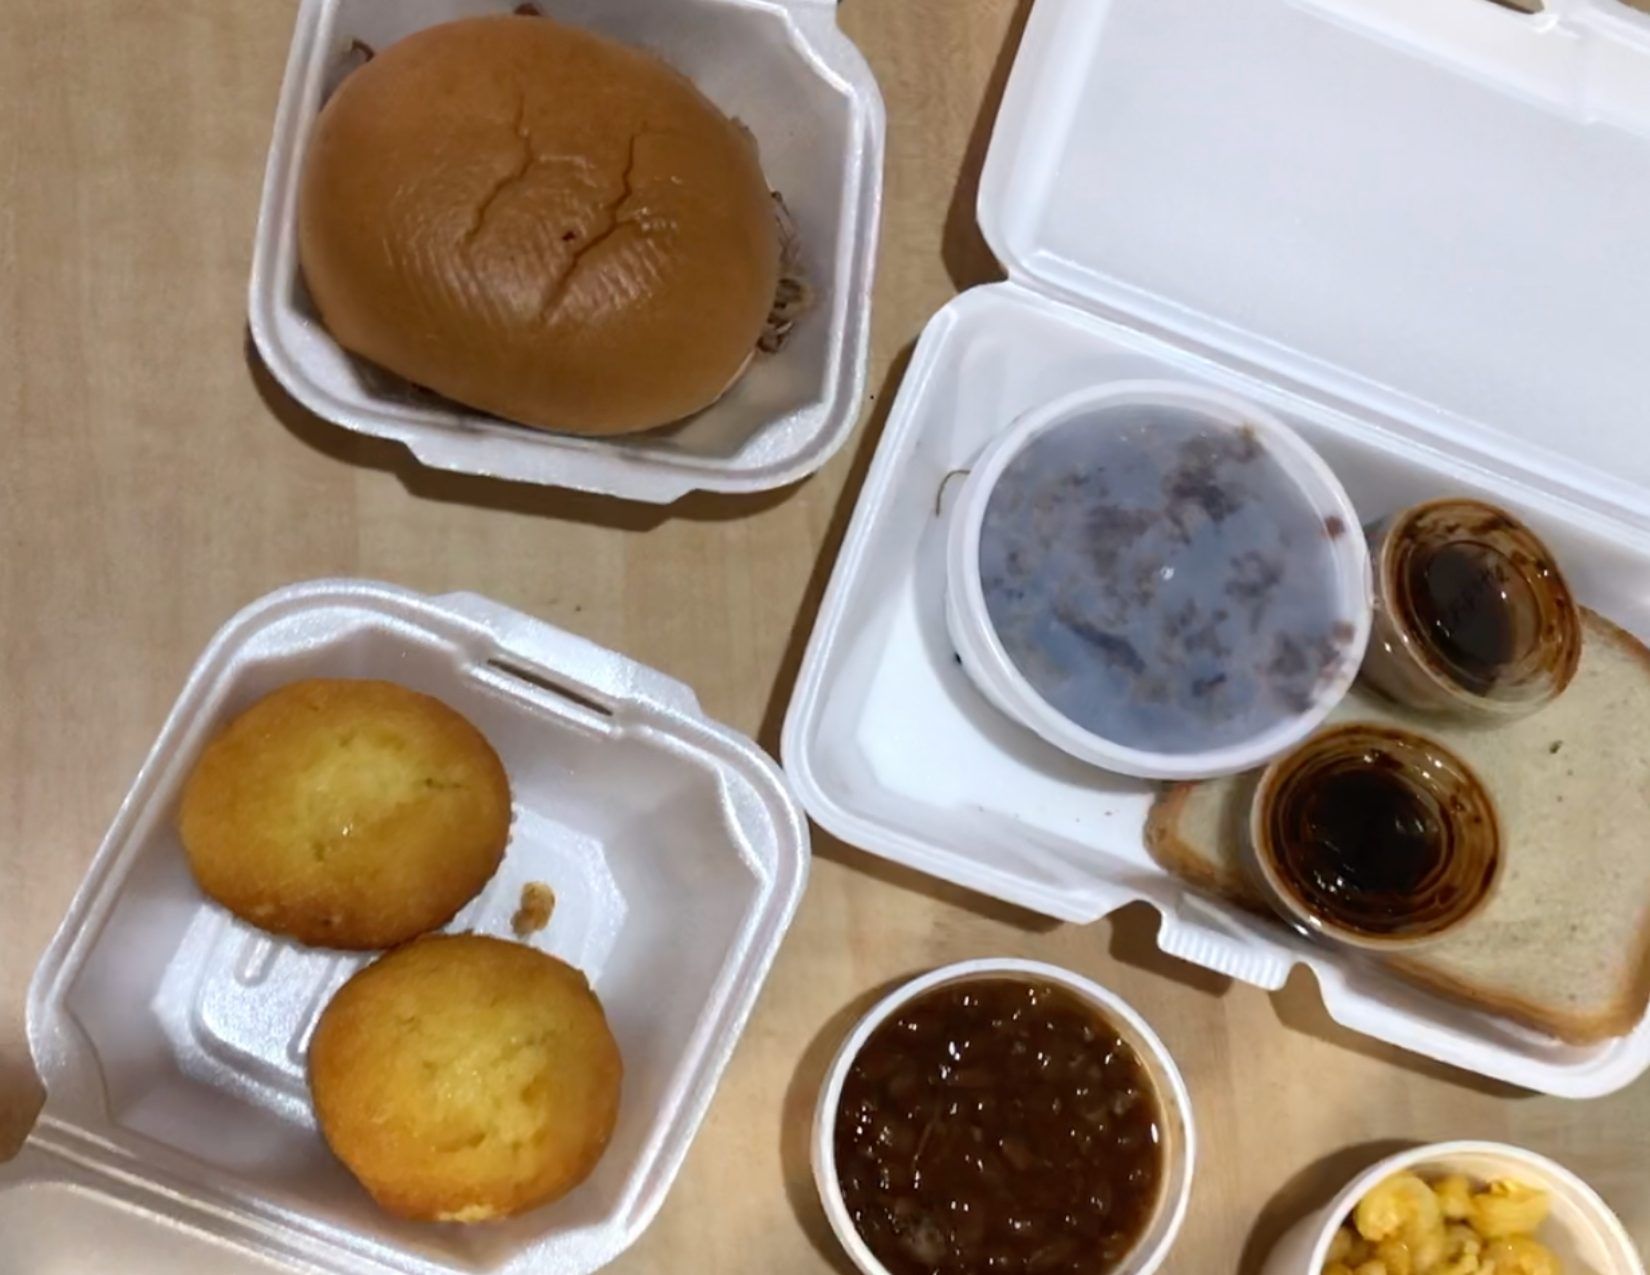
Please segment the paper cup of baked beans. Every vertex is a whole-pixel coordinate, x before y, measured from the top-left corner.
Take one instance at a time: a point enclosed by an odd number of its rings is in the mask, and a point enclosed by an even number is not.
[[[1423,1146],[1386,1158],[1349,1183],[1326,1208],[1302,1221],[1275,1246],[1262,1275],[1359,1275],[1363,1272],[1407,1270],[1413,1275],[1441,1275],[1453,1271],[1493,1271],[1495,1275],[1644,1275],[1644,1268],[1625,1229],[1606,1204],[1586,1183],[1552,1160],[1512,1145],[1462,1141]]]
[[[872,1009],[843,1044],[828,1073],[816,1113],[812,1170],[833,1231],[863,1275],[927,1275],[939,1271],[1041,1275],[1149,1275],[1161,1268],[1187,1211],[1196,1137],[1183,1078],[1158,1036],[1125,1001],[1091,981],[1052,965],[1007,959],[971,961],[943,968],[908,983]]]

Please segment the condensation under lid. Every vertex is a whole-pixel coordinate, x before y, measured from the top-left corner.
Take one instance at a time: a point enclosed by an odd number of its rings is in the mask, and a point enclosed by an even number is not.
[[[1650,400],[1650,232],[1650,16],[1614,0],[1547,0],[1543,13],[1523,14],[1484,0],[1281,0],[1037,0],[995,130],[977,209],[986,238],[1015,281],[1168,338],[1281,387],[1375,418],[1379,430],[1511,480],[1553,490],[1595,515],[1650,531],[1650,449],[1642,446],[1642,406]]]

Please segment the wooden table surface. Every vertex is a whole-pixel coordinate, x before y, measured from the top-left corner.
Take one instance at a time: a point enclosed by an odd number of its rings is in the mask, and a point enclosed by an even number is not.
[[[330,574],[377,577],[429,592],[473,589],[623,650],[694,685],[709,712],[776,749],[780,722],[824,583],[911,344],[927,318],[955,292],[996,276],[971,214],[979,163],[1029,0],[844,0],[841,19],[881,77],[891,123],[868,418],[844,454],[802,487],[755,500],[693,498],[666,515],[609,501],[420,472],[399,450],[325,426],[286,401],[246,355],[245,288],[264,157],[295,8],[291,0],[6,0],[0,7],[0,415],[11,451],[0,472],[0,1154],[24,1136],[40,1099],[24,1049],[25,982],[189,668],[211,633],[239,606],[282,583]],[[1058,926],[906,873],[816,833],[813,883],[714,1106],[659,1220],[614,1270],[629,1275],[846,1271],[812,1196],[806,1134],[821,1069],[849,1023],[889,983],[943,962],[993,953],[1058,961],[1112,985],[1149,1016],[1180,1060],[1194,1096],[1202,1146],[1191,1212],[1171,1270],[1251,1273],[1281,1227],[1382,1150],[1414,1140],[1474,1137],[1512,1140],[1564,1159],[1604,1192],[1643,1247],[1650,1244],[1650,1081],[1587,1105],[1533,1097],[1373,1045],[1330,1024],[1305,977],[1272,998],[1158,954],[1154,913],[1133,907],[1094,927]]]

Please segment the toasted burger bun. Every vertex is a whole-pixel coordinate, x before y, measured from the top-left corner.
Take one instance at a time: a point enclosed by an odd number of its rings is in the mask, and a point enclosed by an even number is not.
[[[299,200],[299,246],[304,277],[329,331],[347,350],[459,402],[527,425],[588,434],[614,434],[662,426],[710,405],[736,380],[758,341],[776,294],[780,237],[753,139],[683,77],[650,55],[540,16],[498,16],[457,21],[426,29],[390,47],[348,78],[322,111],[309,152]]]

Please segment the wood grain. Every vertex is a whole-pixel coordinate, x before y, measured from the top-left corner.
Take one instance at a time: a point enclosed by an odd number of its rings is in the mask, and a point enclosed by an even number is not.
[[[776,747],[779,722],[828,569],[910,346],[926,319],[956,291],[997,275],[972,216],[978,165],[1026,5],[1016,0],[845,0],[841,18],[880,76],[891,114],[887,198],[868,421],[845,454],[801,488],[753,500],[693,499],[665,515],[598,500],[421,473],[396,450],[331,429],[290,405],[246,356],[243,301],[262,166],[295,6],[284,0],[6,0],[0,19],[0,409],[12,451],[0,481],[0,1147],[23,1137],[37,1104],[22,1033],[25,982],[200,646],[235,608],[283,582],[337,573],[380,577],[426,591],[471,588],[614,645],[695,685],[709,712]],[[1596,1183],[1644,1246],[1650,1239],[1650,1083],[1583,1106],[1523,1095],[1374,1046],[1329,1023],[1306,979],[1270,998],[1160,956],[1151,912],[1132,908],[1093,928],[1057,927],[899,871],[819,835],[812,888],[712,1111],[658,1222],[614,1270],[629,1275],[846,1271],[813,1201],[806,1132],[822,1069],[853,1016],[890,982],[943,962],[989,953],[1057,960],[1113,985],[1150,1016],[1184,1064],[1203,1138],[1192,1212],[1172,1269],[1252,1273],[1272,1237],[1342,1178],[1392,1143],[1465,1136],[1509,1139],[1558,1156]]]

